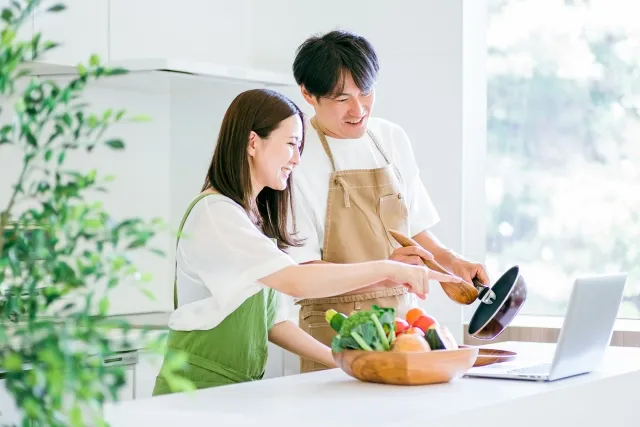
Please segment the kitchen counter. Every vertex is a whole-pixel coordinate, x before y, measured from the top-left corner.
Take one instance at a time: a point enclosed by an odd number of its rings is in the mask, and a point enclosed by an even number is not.
[[[142,350],[146,348],[151,341],[164,340],[169,332],[168,323],[171,312],[154,312],[152,313],[146,313],[119,315],[110,316],[111,319],[124,320],[130,325],[131,329],[126,335],[127,339],[123,339],[124,331],[120,330],[114,330],[109,335],[114,349],[122,351],[133,350]]]
[[[193,425],[255,426],[264,424],[282,426],[406,426],[411,423],[433,427],[477,427],[514,424],[520,427],[585,426],[607,425],[619,427],[640,425],[640,394],[637,390],[640,379],[640,348],[609,347],[603,366],[596,372],[548,383],[498,379],[460,378],[450,383],[424,386],[394,386],[359,382],[337,369],[201,390],[191,393],[181,393],[107,405],[104,412],[112,426],[137,426],[143,423],[156,426]],[[541,359],[552,355],[554,344],[507,342],[490,346],[517,351],[521,358]]]
[[[169,312],[153,312],[147,313],[131,314],[110,316],[109,318],[123,320],[127,321],[133,328],[158,329],[163,330],[168,330],[169,317],[173,313]]]
[[[152,312],[150,313],[138,313],[108,316],[109,319],[120,320],[126,321],[130,327],[130,331],[126,333],[124,330],[116,329],[108,333],[109,338],[117,351],[123,351],[137,349],[142,349],[146,347],[147,343],[151,340],[163,339],[168,333],[169,328],[168,325],[171,312]],[[11,336],[11,332],[12,323],[5,326],[9,332],[8,335]],[[43,320],[49,320],[53,322],[60,321],[55,318],[43,318]],[[126,334],[127,339],[124,338]]]

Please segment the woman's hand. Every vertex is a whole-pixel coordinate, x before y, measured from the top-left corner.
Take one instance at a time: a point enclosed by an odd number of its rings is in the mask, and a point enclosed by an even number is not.
[[[402,284],[409,287],[411,292],[416,294],[420,299],[425,299],[429,291],[429,280],[435,280],[441,282],[450,282],[457,283],[463,280],[459,277],[441,273],[430,269],[424,266],[416,266],[393,261],[385,261],[389,263],[390,271],[389,280]]]

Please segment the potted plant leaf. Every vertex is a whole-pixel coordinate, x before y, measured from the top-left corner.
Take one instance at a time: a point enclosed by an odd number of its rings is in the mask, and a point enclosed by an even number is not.
[[[14,155],[19,165],[13,178],[2,170],[0,184],[10,195],[0,206],[0,371],[7,390],[20,412],[23,425],[72,426],[104,424],[101,408],[107,399],[115,400],[124,383],[124,370],[116,367],[105,368],[102,359],[123,345],[113,341],[114,331],[125,337],[131,328],[127,322],[109,317],[109,291],[125,280],[138,280],[146,277],[132,260],[133,253],[150,250],[162,255],[151,246],[155,235],[161,231],[162,221],[137,218],[115,218],[100,203],[99,194],[107,189],[109,179],[96,170],[83,170],[69,166],[68,157],[93,154],[101,146],[124,152],[125,143],[120,139],[105,138],[106,130],[121,121],[132,120],[124,110],[108,110],[98,114],[89,112],[84,95],[85,87],[99,80],[117,78],[127,70],[103,66],[99,57],[93,56],[77,67],[77,73],[65,82],[39,78],[32,73],[32,65],[58,44],[43,39],[39,33],[24,41],[17,36],[39,6],[40,0],[14,0],[1,11],[0,58],[0,89],[2,121],[0,125],[0,157]],[[171,373],[183,367],[180,355],[176,356],[165,374],[177,389],[189,389],[191,384]],[[64,4],[49,7],[46,13],[64,12]]]

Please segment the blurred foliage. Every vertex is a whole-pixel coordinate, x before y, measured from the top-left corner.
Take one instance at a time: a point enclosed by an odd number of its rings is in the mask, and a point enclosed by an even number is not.
[[[124,368],[105,366],[105,357],[128,346],[132,330],[129,324],[109,317],[109,291],[125,280],[143,284],[152,278],[138,269],[132,259],[135,253],[149,251],[163,255],[150,244],[163,225],[160,220],[146,221],[140,218],[115,219],[106,211],[99,199],[112,178],[101,176],[97,170],[77,170],[66,167],[69,156],[91,155],[98,146],[122,151],[126,145],[121,139],[105,138],[105,130],[117,123],[138,118],[128,116],[124,110],[107,110],[97,114],[89,113],[83,97],[85,88],[92,82],[125,74],[126,70],[102,66],[99,56],[93,56],[64,84],[31,76],[30,67],[46,53],[56,48],[56,43],[44,40],[39,32],[24,42],[17,37],[30,20],[40,0],[11,1],[1,12],[2,27],[0,35],[0,109],[10,120],[0,127],[0,155],[8,149],[20,153],[21,161],[15,181],[1,184],[11,188],[8,204],[0,207],[0,365],[6,379],[5,386],[21,412],[23,425],[54,426],[104,425],[102,407],[106,400],[116,400],[125,380]],[[165,365],[174,370],[180,369],[185,361],[179,355]],[[166,371],[169,380],[190,389],[181,379]],[[64,11],[66,6],[58,4],[42,12],[55,13]],[[160,341],[154,347],[163,352]]]
[[[586,274],[625,271],[630,273],[621,316],[640,318],[640,66],[637,52],[640,47],[640,22],[629,14],[628,2],[617,0],[490,0],[488,32],[488,156],[487,199],[489,206],[487,249],[489,266],[493,274],[500,274],[515,263],[521,265],[532,294],[522,311],[534,314],[563,315],[574,277]]]

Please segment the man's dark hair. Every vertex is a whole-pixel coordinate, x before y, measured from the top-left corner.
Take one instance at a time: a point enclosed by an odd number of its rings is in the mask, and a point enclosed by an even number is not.
[[[298,47],[293,65],[293,74],[298,85],[303,85],[309,93],[317,98],[337,95],[343,91],[346,76],[350,75],[360,90],[367,92],[371,90],[377,79],[379,68],[378,58],[371,43],[363,37],[347,31],[335,30],[322,35],[316,35],[309,38]]]

